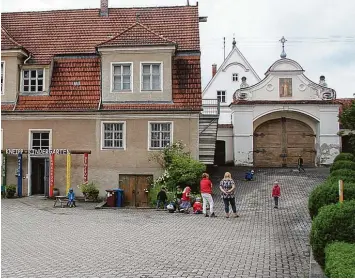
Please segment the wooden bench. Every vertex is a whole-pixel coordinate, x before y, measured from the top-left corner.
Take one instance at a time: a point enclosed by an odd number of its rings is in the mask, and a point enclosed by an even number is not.
[[[64,208],[64,204],[63,206],[64,203],[66,207],[68,202],[69,201],[67,197],[68,196],[56,196],[55,199],[54,206],[52,207],[56,207],[57,202],[59,202],[60,203],[62,208]],[[74,200],[74,204],[76,201],[77,200]]]

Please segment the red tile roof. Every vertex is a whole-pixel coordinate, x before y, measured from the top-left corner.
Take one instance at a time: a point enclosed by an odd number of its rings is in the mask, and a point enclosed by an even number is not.
[[[27,111],[35,110],[46,111],[70,111],[93,110],[98,110],[101,89],[100,78],[100,57],[86,57],[84,58],[57,58],[54,60],[54,64],[49,96],[26,96],[20,95],[16,106],[16,110]],[[74,84],[75,81],[77,85]]]
[[[175,56],[173,63],[173,86],[172,90],[173,98],[173,103],[127,103],[129,102],[110,104],[107,103],[102,105],[102,109],[107,110],[177,110],[200,111],[202,103],[201,77],[200,60],[200,56]]]
[[[172,41],[165,38],[139,22],[136,22],[121,33],[115,37],[103,43],[98,45],[98,47],[106,47],[113,46],[117,47],[140,46],[145,46],[168,45],[175,45],[176,43]]]
[[[1,111],[12,111],[13,109],[15,104],[13,103],[1,103]]]
[[[1,30],[1,49],[4,50],[17,49],[21,49],[24,47],[21,45],[13,39],[4,27],[2,25]]]
[[[336,102],[341,105],[339,108],[339,114],[341,114],[342,113],[344,109],[349,107],[355,102],[355,98],[344,98],[340,99],[336,99]]]
[[[109,17],[100,17],[100,9],[68,10],[29,12],[1,13],[1,23],[15,41],[24,47],[33,54],[33,58],[27,62],[38,64],[49,64],[53,56],[57,54],[62,54],[95,53],[95,47],[99,44],[105,42],[109,39],[120,34],[129,27],[136,22],[136,16],[140,13],[140,22],[149,29],[170,41],[176,42],[178,46],[177,51],[200,51],[199,32],[199,19],[197,6],[177,6],[173,7],[120,8],[109,8]],[[2,44],[2,49],[7,46]]]

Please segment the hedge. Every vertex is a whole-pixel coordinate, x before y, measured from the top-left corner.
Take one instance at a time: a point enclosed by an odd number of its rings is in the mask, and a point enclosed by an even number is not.
[[[327,180],[327,182],[333,183],[339,181],[340,179],[344,181],[345,182],[355,182],[355,170],[339,169],[340,170],[336,170],[331,173]]]
[[[334,241],[344,241],[350,243],[355,243],[355,199],[350,201],[344,201],[342,205],[338,204],[328,205],[321,208],[317,216],[313,219],[310,237],[310,242],[315,260],[324,268],[325,256],[324,252],[326,245],[327,245]]]
[[[336,156],[333,162],[341,161],[346,160],[354,161],[355,163],[355,156],[353,154],[349,153],[340,153],[340,154]]]
[[[331,173],[336,170],[342,169],[355,170],[355,162],[348,160],[341,160],[334,162],[330,169],[330,173]]]
[[[326,246],[325,253],[325,275],[329,278],[355,278],[355,244],[346,243],[342,242],[335,242]]]
[[[326,183],[321,184],[315,188],[311,193],[308,201],[308,205],[309,213],[312,219],[318,214],[319,209],[323,206],[337,203],[339,200],[339,187],[338,182],[329,183],[325,182]],[[344,200],[350,200],[355,199],[355,182],[351,183],[344,183]]]

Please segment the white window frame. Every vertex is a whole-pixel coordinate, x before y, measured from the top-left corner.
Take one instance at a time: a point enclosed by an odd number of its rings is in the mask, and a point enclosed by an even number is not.
[[[5,93],[4,94],[5,90],[4,92],[5,88],[4,90],[5,86],[5,61],[1,61],[1,65],[3,66],[2,69],[3,69],[2,73],[2,77],[3,83],[2,81],[1,95],[4,95]]]
[[[45,72],[45,68],[23,68],[21,71],[21,94],[31,95],[42,94],[45,92],[45,77],[46,79]],[[42,86],[42,91],[24,91],[24,71],[39,71],[37,70],[42,70],[43,72],[43,76],[42,81],[43,79]],[[30,83],[31,78],[29,78],[29,90],[31,86]],[[36,81],[36,83],[36,89],[38,86]],[[38,80],[38,78],[35,79]],[[37,73],[36,76],[38,75]]]
[[[222,101],[222,95],[221,93],[220,103],[226,103],[226,97],[227,93],[226,92],[228,91],[224,90],[217,90],[217,96],[216,94],[218,100],[219,92],[224,92],[224,101]]]
[[[164,86],[163,85],[163,81],[164,79],[163,74],[164,64],[163,66],[163,61],[141,61],[140,64],[140,92],[158,92],[163,91]],[[152,90],[152,89],[147,90],[143,89],[143,65],[147,65],[145,64],[149,64],[151,65],[156,64],[160,64],[160,89],[156,89]],[[151,89],[152,87],[152,79],[151,77],[150,81]],[[152,77],[152,74],[151,75]]]
[[[126,121],[101,121],[101,126],[100,135],[101,141],[100,148],[102,151],[119,150],[126,150]],[[105,141],[104,134],[104,124],[123,124],[123,128],[122,147],[105,147],[104,144],[104,139]]]
[[[238,73],[232,73],[232,81],[235,82],[239,81],[239,77]]]
[[[170,146],[173,142],[174,126],[174,122],[172,121],[148,121],[148,151],[157,151],[162,150],[166,147],[151,147],[151,134],[152,130],[151,128],[151,124],[170,124]]]
[[[134,73],[133,68],[134,70],[133,62],[111,62],[110,75],[110,92],[113,93],[129,93],[133,92],[133,85]],[[122,66],[124,65],[129,65],[131,69],[131,70],[130,89],[126,89],[116,90],[114,88],[114,66]],[[121,85],[123,85],[123,79],[121,79]],[[121,73],[121,78],[122,76],[122,71]]]
[[[29,129],[29,141],[28,145],[29,149],[33,149],[32,142],[33,137],[33,133],[49,133],[49,149],[52,149],[52,129]]]

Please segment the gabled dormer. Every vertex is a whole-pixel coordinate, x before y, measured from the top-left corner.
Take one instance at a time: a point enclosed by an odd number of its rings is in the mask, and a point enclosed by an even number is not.
[[[155,32],[141,22],[137,21],[125,30],[119,34],[98,45],[97,48],[102,58],[102,102],[113,102],[132,101],[136,102],[143,101],[161,101],[172,102],[172,57],[174,56],[176,48],[176,43]]]

